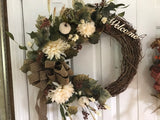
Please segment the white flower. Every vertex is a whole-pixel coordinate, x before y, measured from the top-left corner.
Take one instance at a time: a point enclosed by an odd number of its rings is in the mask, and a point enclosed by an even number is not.
[[[79,39],[79,36],[76,34],[72,35],[71,33],[68,38],[69,39],[70,39],[75,42]]]
[[[71,32],[71,27],[68,23],[64,22],[62,22],[59,26],[59,31],[63,34],[69,34],[70,30]]]
[[[79,91],[78,94],[81,95],[82,93],[82,91]]]
[[[62,104],[68,101],[71,96],[73,95],[74,91],[73,84],[71,83],[68,84],[63,86],[64,87],[60,86],[58,87],[54,90],[50,90],[48,94],[48,98],[52,98],[51,99],[52,102],[56,102],[58,104]]]
[[[95,23],[93,22],[85,22],[80,24],[79,24],[77,28],[77,30],[80,34],[86,38],[86,37],[90,37],[95,31],[96,30],[95,25]]]
[[[64,55],[65,57],[65,52],[64,54],[65,50],[66,50],[71,47],[70,46],[70,45],[62,40],[63,39],[59,39],[55,41],[51,41],[46,44],[42,50],[48,57],[47,58],[51,60],[55,57],[56,59],[60,59],[61,55]]]
[[[71,35],[70,33],[68,39],[72,39],[73,37],[72,33]]]
[[[79,37],[76,33],[72,39],[72,41],[76,42],[79,38]]]
[[[92,97],[88,99],[92,102],[95,102],[95,99]]]
[[[84,97],[79,98],[78,103],[80,106],[84,108],[86,105],[89,105],[89,101],[87,97],[83,96]]]
[[[28,47],[30,47],[31,48],[33,44],[33,42],[29,42],[31,41],[27,42]]]
[[[84,22],[85,24],[85,20],[83,18],[80,22],[83,24]]]
[[[101,20],[102,23],[105,24],[106,24],[107,20],[106,16],[105,18],[104,16]]]

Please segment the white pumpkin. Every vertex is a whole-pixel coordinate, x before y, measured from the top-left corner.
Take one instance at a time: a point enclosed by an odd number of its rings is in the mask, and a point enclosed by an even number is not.
[[[70,24],[66,23],[67,22],[62,22],[59,26],[59,31],[63,34],[69,34],[71,30],[71,28]]]

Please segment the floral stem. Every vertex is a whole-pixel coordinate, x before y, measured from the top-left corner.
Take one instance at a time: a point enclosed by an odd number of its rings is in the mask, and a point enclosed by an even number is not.
[[[89,105],[87,105],[91,110],[95,112],[96,110],[92,107]]]
[[[52,1],[48,0],[48,10],[50,16],[50,2]]]
[[[91,111],[89,110],[91,109],[88,109],[93,119],[94,120],[96,120]]]
[[[63,105],[66,111],[69,116],[70,120],[72,120],[71,114],[68,112],[65,105]]]

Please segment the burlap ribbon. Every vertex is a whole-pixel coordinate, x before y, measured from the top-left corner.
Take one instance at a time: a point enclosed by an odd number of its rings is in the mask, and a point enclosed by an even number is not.
[[[47,115],[47,108],[46,101],[47,101],[46,97],[43,92],[43,91],[40,90],[38,94],[35,108],[38,114],[39,120],[48,120]]]
[[[47,86],[49,81],[53,82],[57,82],[61,85],[65,85],[69,83],[69,76],[73,75],[73,73],[70,67],[64,62],[63,62],[45,61],[45,65],[44,66],[40,64],[38,63],[40,62],[34,62],[30,63],[30,68],[31,74],[27,77],[29,77],[29,83],[36,87],[40,88],[40,90],[37,97],[36,107],[35,107],[39,117],[39,120],[47,120],[47,116],[46,118],[47,112],[47,106],[46,104],[47,100],[45,95],[44,94],[44,90],[45,90]]]

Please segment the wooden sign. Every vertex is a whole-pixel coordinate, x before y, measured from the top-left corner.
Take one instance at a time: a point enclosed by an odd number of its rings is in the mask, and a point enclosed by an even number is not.
[[[114,18],[110,20],[110,25],[114,27],[114,28],[127,35],[130,37],[132,37],[134,39],[139,39],[139,36],[135,33],[132,32],[134,31],[129,31],[126,27],[125,29],[126,24],[122,23],[121,21],[116,19],[117,18]]]

